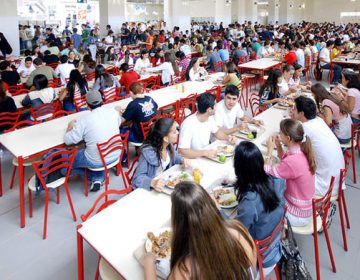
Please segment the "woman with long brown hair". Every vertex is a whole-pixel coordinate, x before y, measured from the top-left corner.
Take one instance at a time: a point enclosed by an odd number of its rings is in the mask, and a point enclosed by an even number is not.
[[[286,180],[286,189],[284,195],[286,204],[288,208],[287,215],[292,225],[297,226],[304,226],[311,222],[312,212],[312,198],[315,193],[315,180],[316,162],[310,138],[304,132],[302,124],[298,121],[291,119],[286,119],[281,121],[280,126],[280,133],[278,137],[270,137],[267,144],[267,155],[265,158],[265,170],[270,174],[279,178]],[[270,162],[275,145],[277,149],[278,156],[282,161],[271,168]],[[287,150],[284,151],[281,143],[287,146]]]
[[[182,182],[177,185],[171,196],[172,205],[171,222],[173,231],[171,245],[171,258],[170,263],[171,271],[168,279],[204,279],[209,280],[228,279],[226,280],[254,279],[253,270],[256,264],[256,253],[254,244],[251,237],[246,229],[238,221],[225,221],[222,217],[215,203],[207,192],[202,187],[191,182]],[[143,259],[146,280],[156,279],[156,274],[153,255],[147,254]]]
[[[311,91],[314,95],[317,106],[319,112],[321,117],[323,118],[327,125],[329,125],[341,144],[347,144],[351,139],[351,126],[352,122],[349,108],[347,103],[343,97],[334,93],[328,92],[322,84],[318,83],[311,87]]]

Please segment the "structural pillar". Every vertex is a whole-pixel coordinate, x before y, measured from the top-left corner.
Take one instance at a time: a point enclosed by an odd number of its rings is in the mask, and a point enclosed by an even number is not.
[[[99,3],[100,21],[100,25],[101,33],[105,35],[106,33],[106,25],[111,25],[112,29],[115,33],[119,33],[121,28],[122,23],[126,22],[127,20],[127,12],[126,7],[127,1],[125,0],[100,0]]]
[[[279,21],[279,12],[278,1],[280,0],[268,0],[268,23],[273,25],[277,21]]]
[[[279,24],[283,24],[288,23],[288,11],[289,5],[288,0],[279,0]]]
[[[174,26],[177,26],[181,28],[179,29],[183,31],[191,29],[190,28],[191,22],[190,13],[189,8],[190,10],[191,1],[187,0],[182,1],[178,0],[164,0],[164,19],[168,28],[172,30]]]
[[[227,3],[227,0],[215,0],[215,23],[216,21],[219,25],[221,21],[222,22],[224,27],[231,23],[231,3]]]

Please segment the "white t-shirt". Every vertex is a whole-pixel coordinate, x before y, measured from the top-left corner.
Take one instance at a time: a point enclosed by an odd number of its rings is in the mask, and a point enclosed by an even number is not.
[[[242,118],[244,115],[244,113],[240,106],[239,102],[230,110],[226,108],[224,100],[221,100],[217,105],[214,117],[216,122],[217,126],[225,128],[233,128],[235,125],[238,119]]]
[[[353,111],[350,113],[360,115],[360,91],[358,89],[354,88],[350,88],[349,90],[348,88],[348,92],[347,96],[349,96],[354,97],[355,101],[355,103]]]
[[[20,74],[22,71],[22,77],[26,77],[30,76],[31,72],[35,70],[36,69],[34,65],[32,64],[30,68],[28,68],[24,65],[26,64],[21,64],[17,70],[18,73]]]
[[[299,49],[296,50],[297,62],[300,65],[304,68],[305,66],[305,57],[304,52],[303,50],[299,48]]]
[[[151,66],[150,61],[147,57],[144,62],[143,59],[139,58],[138,60],[137,58],[134,68],[135,71],[139,71],[143,68],[147,68]]]
[[[319,56],[320,60],[322,58],[325,59],[326,63],[321,61],[320,61],[320,65],[323,66],[329,63],[330,63],[330,53],[329,49],[328,49],[325,47],[321,49]]]
[[[216,124],[215,119],[211,116],[206,122],[200,122],[197,117],[197,112],[196,114],[191,115],[184,120],[181,126],[180,132],[179,143],[179,148],[200,150],[204,148],[209,145],[211,133],[216,133],[219,128]]]
[[[281,96],[282,94],[282,96],[287,92],[289,91],[289,85],[287,81],[283,78],[281,83],[278,84],[279,88],[279,92]]]
[[[303,123],[303,127],[306,135],[310,137],[313,149],[316,159],[317,167],[315,175],[315,193],[322,196],[326,193],[329,187],[331,176],[335,176],[335,180],[333,193],[334,195],[338,193],[340,169],[344,169],[344,160],[342,151],[339,142],[331,130],[321,118],[317,117],[316,118]]]
[[[166,84],[171,82],[171,76],[174,76],[174,71],[171,63],[169,62],[164,62],[164,63],[156,67],[150,68],[147,69],[148,72],[153,72],[162,71],[161,79],[163,84]]]
[[[57,74],[60,78],[61,82],[62,85],[66,85],[66,81],[65,79],[69,78],[70,74],[71,71],[76,68],[75,67],[74,64],[67,63],[63,63],[58,65],[55,70],[56,76]]]

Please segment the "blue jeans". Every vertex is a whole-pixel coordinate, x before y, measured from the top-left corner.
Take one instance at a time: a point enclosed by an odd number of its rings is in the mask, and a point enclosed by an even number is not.
[[[131,128],[123,127],[125,128],[120,128],[120,132],[121,134],[125,134],[128,130],[129,132],[128,142],[132,142],[141,143],[142,141],[143,140],[139,140],[135,135],[132,129]]]
[[[78,149],[76,153],[72,168],[72,172],[74,171],[79,175],[82,177],[85,177],[85,168],[96,168],[103,167],[103,164],[95,164],[88,160],[84,154],[85,150],[86,149]],[[88,179],[90,182],[101,181],[99,182],[104,182],[105,178],[105,171],[94,171],[88,170]]]
[[[76,107],[73,102],[72,102],[69,100],[64,100],[63,103],[63,109],[66,111],[76,111]]]
[[[334,83],[337,82],[337,83],[341,82],[341,75],[342,67],[336,64],[333,64],[333,68],[332,68],[334,73],[332,82]],[[330,64],[326,64],[320,67],[323,69],[327,69],[329,70],[330,68]]]
[[[360,124],[360,119],[358,119],[351,117],[353,124]]]

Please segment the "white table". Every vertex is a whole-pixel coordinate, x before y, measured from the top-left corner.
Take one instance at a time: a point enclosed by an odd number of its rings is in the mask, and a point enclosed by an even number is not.
[[[262,83],[264,75],[265,70],[268,70],[274,68],[278,68],[281,66],[282,62],[273,58],[262,58],[260,59],[254,60],[249,62],[238,65],[239,70],[240,70],[242,74],[244,71],[257,70],[261,72],[261,80],[260,82]]]
[[[63,145],[64,143],[63,139],[69,121],[79,118],[89,113],[89,110],[80,112],[49,121],[36,125],[0,135],[0,143],[16,157],[18,158],[19,164],[19,182],[20,216],[20,226],[25,227],[25,212],[24,189],[24,176],[23,159],[39,153],[51,148]],[[213,84],[209,82],[184,82],[185,93],[181,93],[180,86],[177,90],[175,86],[163,88],[159,90],[153,91],[147,94],[153,98],[157,103],[159,107],[171,104],[175,102],[179,99],[184,98],[191,94],[198,93],[202,93],[211,88],[212,88]],[[104,105],[104,107],[113,108],[117,106],[125,108],[131,100],[130,97],[122,100],[114,102]],[[28,144],[30,140],[32,144]]]
[[[147,232],[163,227],[168,224],[171,218],[171,203],[169,194],[137,189],[79,226],[78,233],[78,280],[84,279],[83,255],[83,239],[85,239],[110,265],[117,272],[126,279],[136,280],[144,279],[143,269],[134,256],[134,251],[144,244]],[[204,158],[191,159],[191,165],[200,169],[203,174],[201,180],[201,184],[205,189],[209,190],[216,185],[220,185],[222,178],[226,176],[231,179],[235,179],[233,164],[233,160],[230,158],[223,164]],[[279,130],[279,123],[283,118],[284,110],[270,108],[255,118],[265,122],[265,132],[253,141],[261,150],[265,151],[267,149],[261,143],[274,133]],[[160,175],[165,177],[178,167],[175,166]],[[209,145],[210,147],[217,145],[219,141]]]

